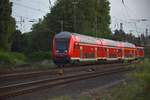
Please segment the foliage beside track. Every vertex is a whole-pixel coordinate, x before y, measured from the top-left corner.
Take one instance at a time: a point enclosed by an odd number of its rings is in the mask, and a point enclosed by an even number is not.
[[[24,55],[23,53],[10,52],[6,52],[0,51],[0,69],[11,70],[26,70],[30,69],[32,70],[36,69],[34,70],[39,69],[50,69],[55,67],[55,66],[52,60],[51,59],[51,53],[50,51],[46,52],[35,52],[28,55]]]
[[[126,81],[122,84],[120,85],[116,88],[113,88],[110,92],[109,90],[109,94],[107,94],[100,98],[104,98],[106,100],[111,100],[109,99],[114,100],[148,100],[149,97],[150,99],[150,61],[149,59],[145,59],[141,64],[135,66],[139,67],[137,68],[139,69],[135,72],[130,74],[130,75],[128,76],[133,78],[129,81],[131,82]]]
[[[0,55],[0,63],[3,64],[24,64],[27,60],[26,56],[20,53],[10,52],[2,52],[1,50]]]
[[[142,99],[140,100],[147,100],[147,98],[150,98],[150,59],[146,59],[143,63],[144,64],[142,64],[138,67],[142,67],[143,70],[139,72],[135,73],[135,77],[139,80],[139,87],[142,89],[139,96],[141,96]]]
[[[150,46],[145,46],[144,49],[145,53],[145,57],[150,59]]]
[[[31,54],[29,56],[30,61],[38,61],[47,60],[51,60],[51,52],[50,51],[46,52],[41,52],[43,51],[39,52],[34,52]]]
[[[10,2],[12,0],[0,0],[0,50],[3,51],[1,50],[5,51],[9,51],[11,49],[11,45],[14,34],[16,30],[16,23],[15,19],[11,16],[12,12],[12,8],[13,4],[14,3]]]

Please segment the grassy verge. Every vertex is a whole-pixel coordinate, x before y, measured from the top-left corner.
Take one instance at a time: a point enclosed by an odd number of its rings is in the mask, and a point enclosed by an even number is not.
[[[62,96],[58,97],[55,97],[47,100],[95,100],[97,99],[93,99],[89,96],[81,96],[76,99],[71,98],[73,97],[67,96]]]
[[[19,53],[5,52],[0,52],[0,62],[3,63],[17,64],[20,64],[25,63],[26,59],[27,60],[25,56],[24,55]]]
[[[57,68],[56,67],[56,66],[53,62],[52,60],[42,60],[44,61],[32,62],[30,64],[30,69],[37,70],[51,69]]]
[[[27,60],[26,56],[20,53],[10,52],[0,52],[0,69],[4,69],[7,68],[5,69],[10,68],[7,66],[14,65],[18,65],[25,64]]]
[[[41,52],[43,51],[39,52],[33,52],[32,54],[28,55],[29,60],[32,62],[34,62],[46,60],[51,60],[51,52],[50,51],[46,52]]]
[[[105,91],[104,95],[99,97],[99,99],[97,100],[148,100],[149,97],[150,99],[150,61],[149,59],[145,59],[143,62],[137,65],[136,65],[138,69],[137,71],[136,69],[136,71],[129,74],[129,77],[131,77],[131,80],[127,81],[126,81],[118,86],[108,91],[110,92],[106,91]]]
[[[39,69],[49,69],[57,67],[54,65],[52,59],[51,61],[51,56],[50,52],[36,52],[32,53],[28,56],[25,56],[25,55],[21,53],[11,52],[4,52],[0,51],[0,69],[7,70],[25,70],[32,69],[32,70],[36,69],[34,70]]]

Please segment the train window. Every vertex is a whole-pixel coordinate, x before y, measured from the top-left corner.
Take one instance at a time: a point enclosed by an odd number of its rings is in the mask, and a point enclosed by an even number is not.
[[[75,49],[79,49],[80,48],[79,44],[75,43],[74,46]]]
[[[98,47],[97,51],[101,50],[101,47]]]
[[[119,54],[121,52],[123,51],[120,49],[118,49]]]
[[[107,52],[107,48],[104,48],[105,52]]]

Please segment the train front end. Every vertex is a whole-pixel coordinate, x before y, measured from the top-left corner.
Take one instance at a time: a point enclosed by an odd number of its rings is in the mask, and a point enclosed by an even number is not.
[[[71,34],[68,32],[61,32],[57,34],[56,34],[53,40],[53,53],[52,51],[53,59],[54,63],[58,66],[61,67],[70,62],[70,49],[71,41],[70,43],[71,39]]]

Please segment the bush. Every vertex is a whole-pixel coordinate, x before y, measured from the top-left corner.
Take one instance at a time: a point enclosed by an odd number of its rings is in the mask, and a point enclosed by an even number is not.
[[[144,47],[145,52],[145,56],[146,58],[150,58],[150,46],[145,46],[147,47]]]
[[[8,52],[0,52],[0,62],[6,64],[6,63],[11,64],[21,64],[25,63],[27,59],[26,59],[25,55],[21,54],[22,53]]]
[[[51,52],[50,51],[48,52],[35,52],[30,55],[29,54],[29,59],[32,61],[36,61],[49,60],[51,59]]]
[[[126,84],[126,82],[117,88],[113,90],[111,98],[111,100],[148,100],[149,97],[150,99],[150,61],[149,59],[145,59],[142,63],[138,64],[137,67],[140,70],[137,70],[133,73],[129,74],[130,77],[133,77],[133,80],[128,83],[128,81]]]
[[[136,73],[135,76],[138,77],[136,78],[140,80],[142,85],[143,91],[142,90],[143,96],[143,100],[147,100],[145,99],[150,98],[150,60],[149,59],[145,59],[143,63],[144,64],[139,65],[143,68],[143,71]]]

